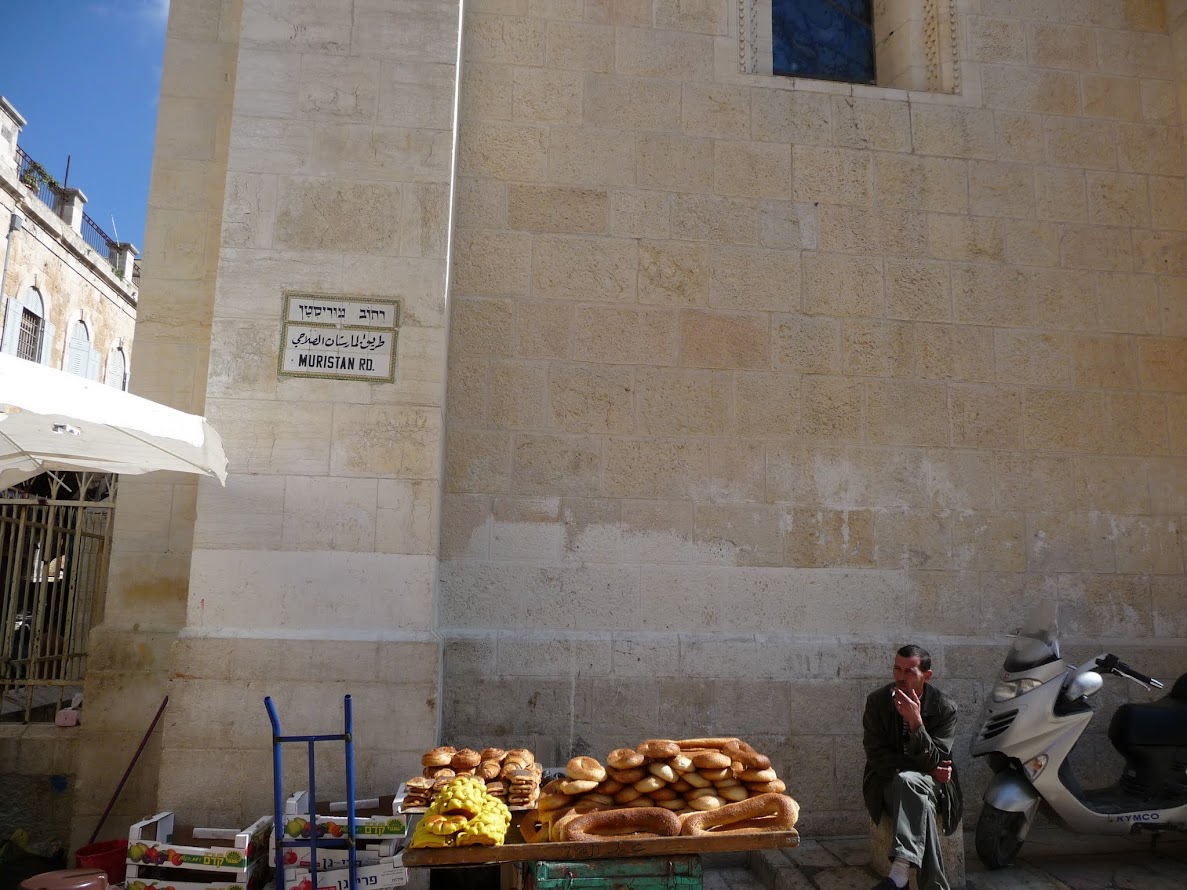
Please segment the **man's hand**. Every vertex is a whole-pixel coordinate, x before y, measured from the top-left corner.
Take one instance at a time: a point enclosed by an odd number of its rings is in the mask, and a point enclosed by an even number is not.
[[[941,761],[938,766],[928,773],[938,784],[946,784],[951,781],[953,765],[951,761]]]
[[[907,724],[911,732],[917,731],[922,725],[922,721],[920,709],[920,697],[912,691],[905,691],[896,686],[894,690],[894,706],[897,712]]]

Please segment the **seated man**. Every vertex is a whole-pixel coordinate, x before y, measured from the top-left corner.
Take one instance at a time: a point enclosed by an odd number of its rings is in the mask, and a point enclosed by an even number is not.
[[[868,695],[863,718],[863,741],[867,759],[863,779],[863,795],[871,818],[876,825],[886,813],[894,823],[894,838],[891,853],[892,863],[889,876],[875,886],[875,890],[906,887],[911,866],[919,868],[920,890],[949,890],[936,835],[936,816],[938,812],[947,835],[958,829],[963,805],[961,793],[952,768],[951,754],[958,710],[953,700],[928,683],[932,676],[930,655],[918,645],[907,645],[897,651],[893,669],[894,681]]]

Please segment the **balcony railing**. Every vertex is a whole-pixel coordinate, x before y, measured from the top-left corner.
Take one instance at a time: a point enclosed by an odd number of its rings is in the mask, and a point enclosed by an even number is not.
[[[18,179],[27,187],[44,203],[51,208],[56,208],[61,189],[56,180],[37,162],[23,150],[18,145],[16,149],[18,161]]]
[[[67,193],[45,168],[28,155],[24,150],[17,146],[18,170],[18,178],[37,198],[53,210],[57,215],[62,216],[64,203],[67,199]],[[82,216],[80,233],[85,242],[111,265],[119,273],[119,247],[117,242],[108,236],[104,230],[84,212]]]
[[[84,212],[82,216],[81,235],[88,245],[98,253],[106,258],[115,268],[118,251],[117,244]]]

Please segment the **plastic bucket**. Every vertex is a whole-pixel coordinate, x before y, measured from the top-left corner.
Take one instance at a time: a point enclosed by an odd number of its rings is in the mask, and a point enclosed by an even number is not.
[[[119,840],[102,841],[86,845],[78,849],[75,854],[78,867],[102,869],[106,872],[110,883],[120,883],[125,881],[128,840],[124,838]]]

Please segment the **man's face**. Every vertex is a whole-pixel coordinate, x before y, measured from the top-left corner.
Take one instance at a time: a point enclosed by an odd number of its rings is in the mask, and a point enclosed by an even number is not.
[[[895,686],[906,692],[914,692],[917,696],[922,697],[924,685],[932,678],[932,670],[922,671],[920,667],[920,660],[919,656],[905,657],[896,655],[893,671]]]

